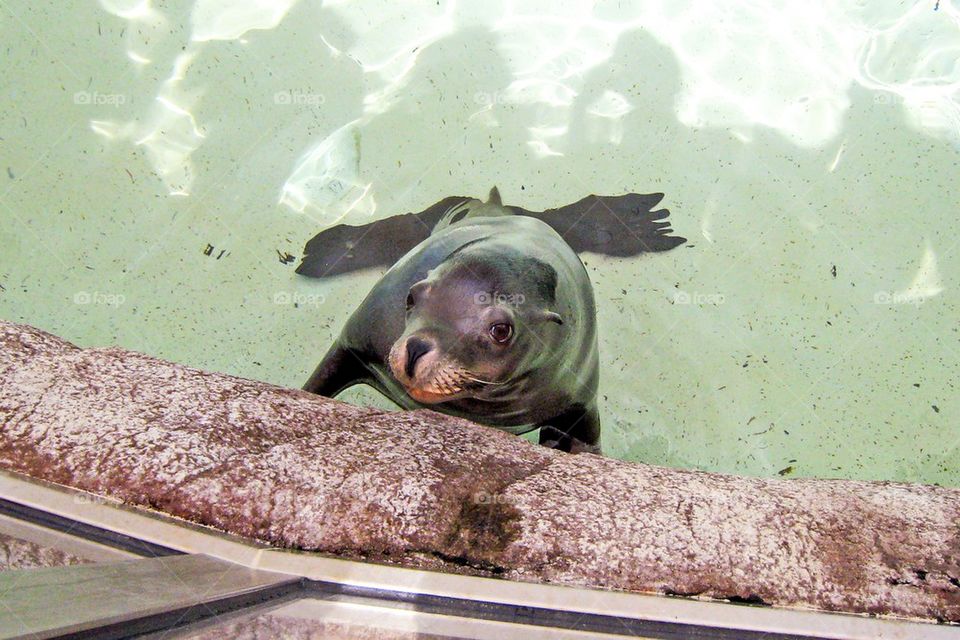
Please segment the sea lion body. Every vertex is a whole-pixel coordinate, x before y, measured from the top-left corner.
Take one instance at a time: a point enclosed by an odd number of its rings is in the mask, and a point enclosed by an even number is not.
[[[303,389],[331,397],[355,383],[368,383],[404,408],[429,408],[520,434],[541,427],[540,443],[569,451],[600,451],[600,423],[595,402],[599,375],[595,303],[589,277],[578,256],[550,226],[534,218],[516,215],[502,206],[495,188],[488,202],[472,200],[449,210],[430,236],[402,257],[378,282],[348,320],[341,334]]]

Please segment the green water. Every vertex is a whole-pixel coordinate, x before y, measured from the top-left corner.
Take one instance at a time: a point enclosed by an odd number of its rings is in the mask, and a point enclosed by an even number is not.
[[[306,239],[338,221],[354,224],[424,208],[448,195],[483,195],[496,183],[506,203],[537,210],[568,204],[590,193],[664,192],[674,229],[690,242],[671,252],[625,259],[584,255],[599,301],[602,411],[606,452],[617,457],[665,465],[748,474],[904,480],[960,485],[958,278],[960,274],[960,12],[956,3],[641,2],[629,9],[616,3],[485,3],[277,2],[265,10],[251,0],[153,3],[104,0],[99,2],[0,2],[0,32],[4,46],[0,116],[0,318],[34,325],[85,346],[118,345],[182,363],[290,386],[300,386],[378,274],[367,271],[320,282],[298,276],[280,254],[299,256]],[[346,399],[389,406],[371,392],[350,391]]]

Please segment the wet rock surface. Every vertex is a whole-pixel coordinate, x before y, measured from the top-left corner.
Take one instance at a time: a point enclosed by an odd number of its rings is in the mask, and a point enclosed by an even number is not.
[[[237,535],[342,557],[519,580],[704,597],[773,605],[960,621],[960,490],[935,486],[835,480],[762,479],[671,469],[549,450],[500,431],[429,411],[383,412],[249,380],[193,369],[121,349],[81,349],[33,327],[0,322],[0,468],[158,510]]]

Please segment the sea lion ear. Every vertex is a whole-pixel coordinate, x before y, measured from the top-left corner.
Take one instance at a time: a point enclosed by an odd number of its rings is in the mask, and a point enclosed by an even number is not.
[[[542,320],[554,322],[559,325],[563,325],[563,319],[557,312],[546,310],[541,311],[541,318]]]

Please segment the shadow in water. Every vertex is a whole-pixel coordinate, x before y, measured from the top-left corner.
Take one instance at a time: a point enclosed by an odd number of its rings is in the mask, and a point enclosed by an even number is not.
[[[529,211],[520,207],[506,206],[516,214],[537,218],[551,226],[578,253],[589,252],[622,257],[635,256],[642,253],[666,251],[686,242],[685,238],[673,235],[666,209],[654,209],[663,198],[663,194],[630,194],[618,196],[604,196],[590,195],[572,204],[544,211]],[[358,226],[340,224],[321,232],[307,242],[302,260],[296,271],[301,275],[320,278],[344,274],[367,268],[390,266],[420,242],[426,239],[445,212],[472,198],[456,196],[445,198],[421,212],[404,214]]]

